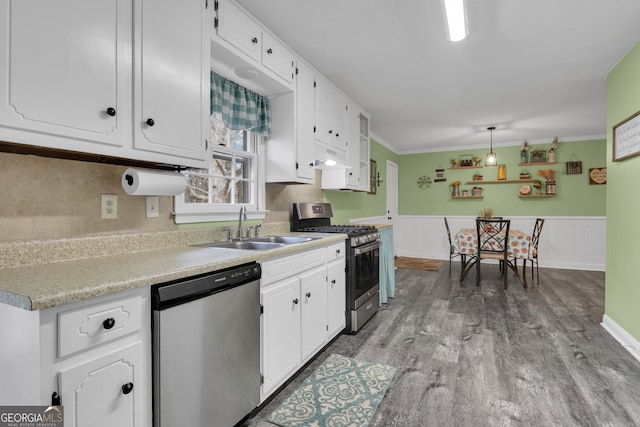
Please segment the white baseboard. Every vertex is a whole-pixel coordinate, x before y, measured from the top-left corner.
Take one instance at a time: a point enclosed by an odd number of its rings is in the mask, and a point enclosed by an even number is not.
[[[640,342],[632,336],[612,319],[605,314],[601,323],[601,326],[615,339],[626,349],[640,362]]]

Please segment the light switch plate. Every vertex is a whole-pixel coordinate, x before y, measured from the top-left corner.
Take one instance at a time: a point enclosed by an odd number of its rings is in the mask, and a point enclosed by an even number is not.
[[[159,197],[155,196],[150,196],[146,197],[146,217],[149,218],[155,218],[159,217]]]

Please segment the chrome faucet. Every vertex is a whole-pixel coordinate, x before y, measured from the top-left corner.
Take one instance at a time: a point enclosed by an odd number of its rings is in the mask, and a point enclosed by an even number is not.
[[[246,206],[242,205],[240,209],[237,233],[237,239],[241,241],[242,241],[243,238],[242,233],[242,219],[247,220]]]

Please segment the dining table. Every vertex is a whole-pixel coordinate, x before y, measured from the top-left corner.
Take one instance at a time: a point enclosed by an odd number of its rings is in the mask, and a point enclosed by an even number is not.
[[[462,266],[460,281],[462,281],[470,269],[477,261],[476,255],[478,248],[477,228],[461,228],[455,234],[452,242],[456,251],[461,254]],[[510,229],[507,245],[508,258],[513,259],[517,270],[517,259],[527,260],[528,256],[529,248],[531,240],[531,235],[523,231],[516,229]],[[524,268],[524,261],[522,279],[518,273],[517,277],[526,289],[527,286]]]

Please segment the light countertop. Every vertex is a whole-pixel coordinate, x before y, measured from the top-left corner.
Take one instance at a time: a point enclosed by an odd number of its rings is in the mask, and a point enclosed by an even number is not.
[[[144,287],[223,269],[255,261],[286,255],[302,250],[342,241],[348,236],[341,234],[314,233],[306,235],[323,238],[317,240],[284,246],[279,248],[261,251],[251,251],[206,247],[179,246],[78,259],[27,265],[12,266],[0,269],[0,302],[28,310],[37,310],[136,288]]]

